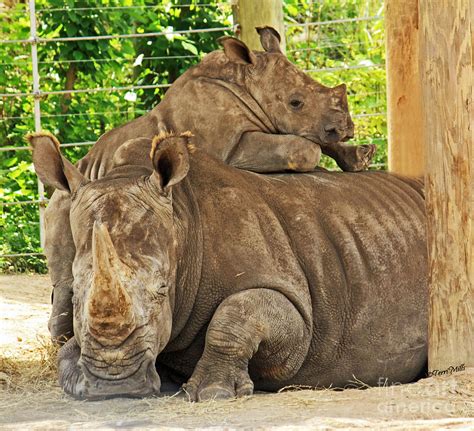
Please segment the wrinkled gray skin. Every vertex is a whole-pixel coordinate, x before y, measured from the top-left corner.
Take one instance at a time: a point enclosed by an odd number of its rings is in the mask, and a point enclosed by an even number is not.
[[[316,82],[292,65],[280,51],[278,33],[269,27],[259,29],[264,52],[252,52],[241,42],[233,38],[223,38],[224,51],[216,51],[206,56],[202,62],[182,75],[167,92],[162,102],[148,114],[103,135],[90,151],[77,165],[87,179],[97,179],[109,172],[118,149],[128,139],[140,137],[151,138],[161,130],[192,131],[196,136],[196,144],[209,153],[233,166],[258,172],[311,171],[318,164],[321,150],[333,157],[343,169],[353,171],[365,169],[376,150],[373,145],[360,146],[348,145],[341,142],[353,136],[354,126],[349,114],[345,86],[341,85],[331,89]],[[45,214],[46,237],[45,252],[54,289],[53,307],[49,327],[54,340],[72,337],[72,263],[75,251],[69,226],[69,195],[55,192]],[[138,148],[137,157],[142,152]]]
[[[78,398],[94,399],[115,396],[147,396],[158,392],[160,385],[154,358],[186,382],[185,389],[192,400],[250,395],[254,389],[275,390],[290,384],[343,387],[356,378],[372,386],[381,378],[389,382],[410,382],[423,368],[427,354],[427,267],[424,201],[421,182],[381,172],[352,174],[325,172],[298,174],[260,175],[230,167],[199,150],[190,151],[189,137],[156,138],[150,161],[136,158],[135,148],[151,141],[133,140],[123,145],[121,162],[100,180],[88,182],[75,167],[62,158],[49,136],[32,138],[35,169],[44,182],[72,193],[71,225],[76,251],[73,268],[74,284],[74,337],[60,349],[60,383],[66,392]]]

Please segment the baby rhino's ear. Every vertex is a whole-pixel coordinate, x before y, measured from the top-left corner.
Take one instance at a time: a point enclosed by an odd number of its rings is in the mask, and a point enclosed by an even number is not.
[[[260,37],[261,44],[265,51],[271,53],[276,53],[283,54],[280,45],[281,37],[277,30],[272,27],[268,26],[264,26],[262,27],[256,27],[256,31],[257,31]]]
[[[233,37],[228,36],[224,36],[218,39],[218,43],[223,46],[224,52],[227,58],[232,62],[240,64],[248,65],[256,63],[256,59],[254,53],[249,49],[245,43]]]
[[[60,151],[59,142],[56,137],[47,132],[40,132],[27,135],[26,137],[33,149],[33,163],[37,174],[40,180],[45,184],[60,190],[73,193],[83,184],[87,182],[84,177],[74,165],[61,155]]]

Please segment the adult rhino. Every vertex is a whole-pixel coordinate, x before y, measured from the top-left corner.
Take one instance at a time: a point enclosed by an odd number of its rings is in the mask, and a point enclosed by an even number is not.
[[[149,157],[137,158],[136,147],[150,146],[150,139],[132,140],[123,145],[121,161],[100,180],[88,181],[79,170],[60,155],[58,142],[48,135],[30,136],[35,168],[42,181],[71,192],[72,201],[70,221],[76,249],[74,264],[74,336],[61,349],[59,355],[60,383],[64,390],[75,397],[90,399],[114,396],[144,396],[156,393],[161,389],[155,361],[187,380],[185,388],[192,400],[250,395],[254,388],[273,391],[290,384],[344,387],[355,377],[373,386],[381,378],[390,382],[410,382],[423,368],[427,355],[427,266],[423,186],[416,181],[381,172],[369,172],[356,175],[327,172],[263,175],[236,169],[191,146],[191,135],[155,137]]]
[[[371,145],[360,146],[348,145],[343,142],[353,136],[354,126],[349,115],[345,85],[329,88],[314,81],[290,63],[280,50],[278,33],[270,27],[258,28],[264,52],[251,52],[243,42],[231,37],[220,39],[225,51],[215,51],[206,56],[201,63],[187,71],[174,83],[158,106],[146,115],[104,134],[77,166],[87,179],[96,179],[106,175],[120,156],[117,151],[126,140],[139,137],[151,137],[163,130],[192,130],[196,137],[196,143],[207,152],[233,166],[259,172],[312,171],[319,161],[321,150],[333,157],[343,169],[353,171],[365,169],[374,153],[375,147]],[[45,215],[46,236],[45,251],[54,288],[53,307],[49,327],[54,340],[72,336],[72,263],[75,252],[69,226],[69,195],[57,191],[53,196]],[[142,150],[137,148],[137,158]]]

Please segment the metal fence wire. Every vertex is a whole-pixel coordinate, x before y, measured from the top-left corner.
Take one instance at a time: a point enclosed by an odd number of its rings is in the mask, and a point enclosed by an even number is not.
[[[100,40],[110,40],[147,38],[151,40],[180,35],[200,33],[206,34],[226,32],[230,34],[236,30],[234,26],[222,26],[199,29],[173,30],[124,34],[110,34],[69,37],[55,37],[51,38],[39,37],[37,31],[37,18],[46,12],[75,12],[79,14],[98,9],[118,13],[132,9],[141,10],[156,8],[156,5],[75,7],[36,9],[35,0],[28,0],[28,8],[23,11],[29,15],[30,31],[28,38],[0,40],[0,46],[5,45],[30,46],[29,59],[0,63],[0,69],[8,65],[19,67],[31,68],[31,91],[0,91],[0,100],[4,103],[13,98],[33,99],[32,117],[35,131],[42,130],[42,120],[54,117],[100,116],[128,114],[128,111],[109,111],[89,113],[42,114],[41,106],[46,96],[122,92],[150,89],[167,89],[172,84],[125,85],[117,82],[117,86],[43,91],[40,85],[41,75],[39,64],[84,63],[98,63],[111,61],[124,62],[129,60],[122,58],[114,59],[94,58],[46,61],[38,62],[38,46],[51,44],[83,41],[96,42]],[[306,34],[309,41],[310,36],[309,29],[317,29],[321,27],[380,20],[384,19],[379,15],[344,18],[326,21],[292,22],[285,23],[287,32],[300,27]],[[39,213],[39,233],[41,249],[44,245],[44,211],[48,200],[42,183],[37,180],[38,199],[1,202],[0,205],[5,208],[20,205],[36,205]],[[299,56],[307,56],[316,51],[351,45],[356,46],[362,42],[355,41],[346,43],[323,43],[316,47],[294,48],[288,46],[287,53],[290,58],[296,61]],[[384,69],[384,63],[368,63],[319,68],[315,67],[302,68],[306,73],[341,72],[360,69]],[[382,101],[376,112],[365,112],[353,114],[353,118],[385,117],[385,88],[358,94],[358,97],[367,97],[380,95]],[[199,61],[200,55],[171,55],[166,57],[158,56],[143,56],[142,60],[176,60],[186,59]],[[12,253],[0,254],[0,259],[43,255],[42,251],[19,250]],[[187,4],[170,4],[169,7],[177,8],[194,7],[218,7],[219,3],[204,3],[195,2]],[[5,152],[30,151],[29,147],[25,145],[15,146],[1,144],[0,155]],[[80,147],[93,145],[95,141],[88,140],[81,142],[72,142],[61,144],[62,147]],[[0,121],[5,122],[29,117],[19,116],[5,116],[0,110]],[[139,112],[135,109],[134,113],[146,113],[147,109]],[[379,162],[376,167],[384,167]],[[2,8],[0,3],[0,14]]]

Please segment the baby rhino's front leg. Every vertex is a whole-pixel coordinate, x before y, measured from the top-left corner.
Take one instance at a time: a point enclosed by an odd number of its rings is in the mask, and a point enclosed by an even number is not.
[[[226,161],[229,165],[242,169],[261,173],[293,171],[298,172],[304,172],[313,171],[320,161],[321,153],[321,149],[319,145],[305,138],[294,135],[283,135],[271,134],[260,132],[247,132],[242,137],[235,151],[228,157]]]
[[[252,377],[262,380],[276,382],[289,379],[300,369],[309,346],[310,333],[300,314],[289,300],[279,292],[268,289],[252,289],[235,294],[225,299],[216,311],[208,327],[204,351],[191,377],[184,388],[192,401],[238,397],[252,394],[254,385],[249,375],[248,365],[251,360]]]
[[[341,142],[331,144],[321,145],[322,152],[335,160],[338,165],[343,171],[350,172],[358,172],[367,169],[375,154],[376,150],[376,146],[372,144],[362,145],[352,145]]]

